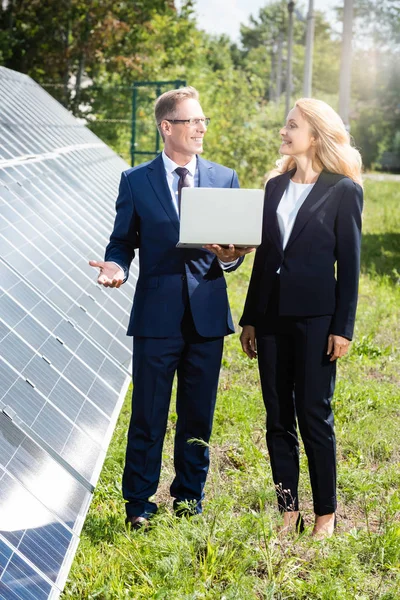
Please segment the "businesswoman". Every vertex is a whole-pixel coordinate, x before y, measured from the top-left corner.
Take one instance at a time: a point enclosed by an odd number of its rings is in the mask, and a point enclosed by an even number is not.
[[[331,536],[335,526],[336,496],[336,461],[334,423],[331,405],[335,382],[336,360],[346,354],[353,334],[358,289],[362,206],[361,158],[358,151],[350,145],[349,136],[340,118],[331,107],[321,101],[306,98],[298,100],[288,115],[286,125],[280,130],[281,140],[280,153],[282,157],[266,186],[265,195],[262,242],[257,251],[242,318],[241,344],[244,351],[250,358],[258,357],[262,392],[267,414],[267,442],[279,507],[283,515],[283,531],[303,528],[298,499],[299,453],[296,418],[308,459],[315,515],[313,534],[318,539]]]

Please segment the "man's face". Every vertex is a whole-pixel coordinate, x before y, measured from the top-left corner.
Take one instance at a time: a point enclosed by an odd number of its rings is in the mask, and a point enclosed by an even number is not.
[[[165,118],[161,125],[164,134],[165,148],[166,152],[171,154],[176,153],[185,156],[191,156],[195,154],[199,154],[203,152],[203,139],[207,129],[203,121],[193,125],[186,123],[172,123]],[[194,99],[189,98],[183,100],[177,105],[175,113],[169,117],[174,120],[197,119],[205,119],[204,114],[198,101]]]

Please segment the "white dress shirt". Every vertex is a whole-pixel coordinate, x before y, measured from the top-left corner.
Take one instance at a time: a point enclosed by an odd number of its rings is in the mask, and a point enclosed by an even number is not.
[[[288,185],[277,208],[277,217],[282,241],[283,249],[285,249],[294,225],[298,213],[302,205],[311,191],[315,183],[308,184],[296,183],[290,180]],[[276,272],[279,273],[280,269]]]
[[[168,157],[163,149],[162,156],[165,169],[167,181],[171,194],[175,209],[179,217],[178,200],[178,188],[179,176],[175,170],[180,166]],[[199,182],[199,175],[197,167],[197,156],[195,155],[189,163],[184,166],[189,172],[186,177],[187,182],[189,183],[189,187],[197,187]]]

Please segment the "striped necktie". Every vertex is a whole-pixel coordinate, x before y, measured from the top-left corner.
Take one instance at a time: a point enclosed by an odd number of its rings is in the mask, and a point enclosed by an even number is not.
[[[190,187],[189,180],[188,182],[187,176],[189,172],[189,170],[183,167],[179,167],[175,169],[175,172],[179,175],[178,188],[178,213],[180,217],[181,209],[181,192],[183,187]]]

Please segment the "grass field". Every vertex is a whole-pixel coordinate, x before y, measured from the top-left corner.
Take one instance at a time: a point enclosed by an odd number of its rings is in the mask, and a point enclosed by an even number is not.
[[[226,341],[211,447],[212,464],[207,485],[203,516],[179,520],[172,516],[169,486],[173,478],[172,447],[176,417],[172,404],[163,458],[162,477],[157,497],[161,507],[151,530],[127,534],[124,527],[124,510],[120,489],[129,413],[129,394],[125,402],[83,532],[81,541],[63,598],[111,600],[123,599],[204,600],[302,599],[341,600],[400,599],[400,383],[399,360],[400,314],[400,268],[400,186],[398,182],[366,181],[361,285],[356,333],[350,354],[341,361],[334,403],[338,449],[338,528],[335,537],[320,543],[311,540],[312,507],[306,460],[302,452],[300,497],[307,527],[303,535],[281,540],[275,532],[279,521],[265,443],[265,418],[255,362],[251,363],[241,352],[237,334]],[[247,264],[228,277],[230,298],[235,320],[240,318],[252,260],[246,260]]]

